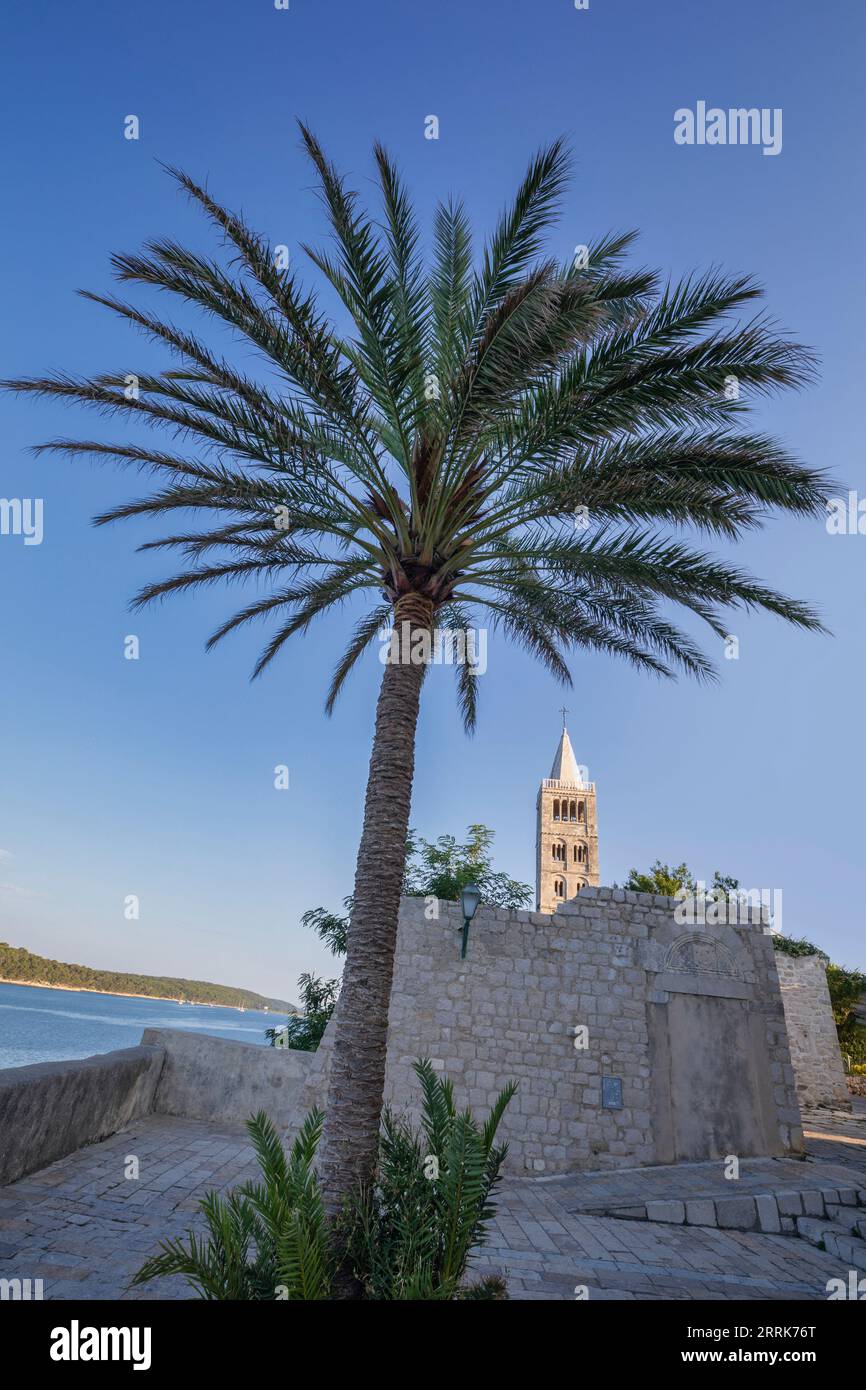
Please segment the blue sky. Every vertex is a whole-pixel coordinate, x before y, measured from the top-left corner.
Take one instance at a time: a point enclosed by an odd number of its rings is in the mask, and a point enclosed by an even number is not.
[[[763,280],[771,313],[822,356],[821,382],[804,394],[773,400],[755,416],[802,457],[862,489],[862,187],[853,157],[862,147],[863,8],[834,0],[733,0],[719,8],[682,0],[595,0],[581,13],[567,0],[404,3],[292,0],[287,12],[264,0],[32,5],[18,1],[4,18],[2,295],[4,323],[0,375],[160,366],[164,356],[73,291],[112,289],[108,255],[164,234],[210,249],[211,235],[156,162],[182,165],[275,243],[322,242],[322,219],[293,120],[304,116],[339,165],[369,188],[371,141],[381,137],[402,165],[426,224],[438,196],[465,194],[476,228],[487,230],[537,146],[561,132],[571,140],[578,168],[552,248],[559,256],[613,227],[641,229],[636,259],[676,276],[713,263]],[[89,517],[144,487],[133,474],[28,456],[27,445],[59,434],[121,438],[124,429],[84,412],[2,397],[3,496],[44,498],[44,543],[0,535],[2,786],[0,820],[0,937],[45,954],[106,967],[205,977],[292,996],[298,972],[331,964],[297,919],[310,905],[336,905],[351,887],[380,667],[373,652],[328,721],[322,698],[352,615],[325,620],[253,685],[247,680],[263,631],[247,631],[206,656],[203,641],[238,596],[216,590],[130,617],[128,598],[171,563],[134,550],[152,530],[139,524],[93,530]],[[844,962],[866,966],[861,923],[865,536],[829,536],[822,522],[783,522],[750,539],[737,556],[768,582],[816,603],[835,636],[804,636],[764,617],[733,619],[741,656],[730,662],[710,635],[722,678],[716,689],[656,682],[595,656],[578,657],[566,702],[573,745],[598,785],[602,882],[659,857],[784,892],[784,930],[814,939]],[[498,866],[533,881],[535,793],[557,743],[562,692],[542,670],[492,638],[477,736],[467,741],[456,714],[450,673],[435,669],[424,691],[412,823],[430,837],[481,820],[495,829]],[[674,110],[697,103],[783,109],[783,151],[674,144]],[[273,789],[274,764],[289,765],[290,791]],[[140,637],[140,661],[123,660],[123,638]],[[123,919],[126,895],[140,896],[140,920]],[[122,138],[126,115],[140,117],[140,140]],[[427,115],[440,117],[439,141],[423,138]]]

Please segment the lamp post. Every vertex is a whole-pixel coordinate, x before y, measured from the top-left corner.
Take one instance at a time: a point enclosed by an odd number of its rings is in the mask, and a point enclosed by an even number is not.
[[[462,934],[461,958],[465,958],[467,949],[469,925],[474,916],[481,901],[481,892],[476,885],[469,883],[461,891],[460,898],[464,919]]]

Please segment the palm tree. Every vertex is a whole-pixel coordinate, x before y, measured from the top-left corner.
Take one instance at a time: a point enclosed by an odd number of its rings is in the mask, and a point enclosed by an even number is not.
[[[775,440],[741,426],[751,397],[806,383],[814,373],[813,356],[760,316],[740,323],[738,312],[761,294],[755,282],[714,271],[663,286],[653,272],[624,265],[634,234],[605,236],[563,266],[541,254],[568,177],[568,156],[560,140],[538,153],[476,262],[464,205],[451,201],[435,210],[429,268],[421,260],[419,227],[399,173],[383,148],[375,147],[382,220],[374,222],[305,126],[300,126],[334,236],[331,250],[302,249],[343,301],[347,329],[330,322],[292,269],[280,269],[269,244],[183,172],[170,171],[221,232],[228,255],[212,257],[162,239],[112,261],[119,281],[159,288],[196,307],[255,349],[265,370],[250,376],[194,334],[112,295],[87,294],[170,349],[176,366],[159,374],[57,375],[4,383],[16,391],[73,401],[169,430],[181,444],[167,451],[145,444],[55,438],[35,450],[115,461],[157,475],[157,490],[98,515],[97,525],[128,517],[204,513],[204,530],[188,520],[142,548],[179,550],[183,569],[142,589],[137,606],[216,581],[258,580],[259,593],[212,634],[209,646],[255,618],[273,619],[274,629],[253,671],[257,677],[317,617],[361,592],[368,601],[333,675],[326,706],[329,712],[353,667],[387,624],[397,633],[379,693],[321,1160],[325,1201],[332,1212],[375,1165],[383,1088],[387,1021],[424,662],[417,639],[437,628],[467,631],[477,615],[532,653],[559,681],[570,682],[567,656],[578,647],[621,656],[648,673],[712,678],[712,666],[698,644],[666,612],[676,605],[724,637],[727,609],[765,609],[805,629],[821,628],[814,611],[683,540],[682,527],[732,542],[777,511],[816,516],[824,504],[827,480],[793,460]],[[478,674],[466,663],[457,667],[457,695],[467,729],[475,727]]]

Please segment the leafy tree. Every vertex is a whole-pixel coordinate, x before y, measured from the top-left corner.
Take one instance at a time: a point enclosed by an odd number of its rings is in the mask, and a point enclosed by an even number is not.
[[[696,887],[696,882],[686,864],[682,862],[679,866],[671,867],[657,859],[648,872],[643,873],[634,868],[630,870],[624,885],[625,889],[632,891],[662,894],[673,897],[682,887],[693,892]]]
[[[715,869],[712,882],[708,891],[717,896],[734,897],[738,896],[740,891],[740,881],[734,877],[721,875],[718,870]]]
[[[534,897],[531,887],[493,869],[490,850],[496,833],[481,824],[472,824],[467,829],[467,840],[460,844],[453,835],[444,835],[431,842],[411,834],[405,870],[405,892],[412,896],[434,896],[443,900],[457,901],[464,886],[474,882],[481,891],[483,904],[492,906],[518,909],[528,907]]]
[[[630,872],[624,886],[627,890],[661,894],[672,897],[682,890],[692,893],[698,892],[698,883],[685,862],[673,867],[656,860],[648,872],[643,873],[633,868]],[[707,895],[716,897],[737,895],[740,887],[738,879],[721,875],[717,869],[707,890]]]
[[[310,909],[301,916],[301,924],[313,930],[328,947],[333,955],[346,955],[349,920],[352,906],[352,896],[343,899],[343,905],[346,910],[346,915],[342,916],[333,913],[322,907]]]
[[[463,887],[473,881],[480,889],[487,905],[515,908],[525,907],[532,901],[531,887],[493,870],[490,850],[496,833],[481,824],[468,826],[468,840],[461,844],[448,834],[430,843],[410,830],[407,839],[404,876],[404,892],[411,896],[434,896],[447,900],[457,900]],[[340,986],[339,979],[326,980],[305,973],[298,980],[304,1018],[289,1019],[289,1047],[315,1051],[333,1013]],[[345,915],[334,914],[324,907],[312,908],[302,915],[301,924],[312,929],[335,955],[345,955],[353,900],[350,895],[343,900]],[[277,1030],[268,1029],[265,1034],[274,1043]]]
[[[463,887],[473,882],[481,889],[483,902],[490,906],[516,908],[527,907],[532,899],[532,887],[493,869],[490,850],[496,833],[480,823],[467,827],[467,840],[460,844],[452,835],[442,835],[433,843],[409,830],[405,853],[403,891],[408,896],[434,896],[451,901],[458,900]],[[349,896],[343,899],[345,915],[334,914],[324,907],[310,909],[302,915],[301,924],[312,929],[335,955],[345,955],[353,898]]]
[[[244,346],[234,362],[216,345],[146,308],[103,293],[88,296],[170,349],[174,362],[165,372],[118,370],[83,379],[64,373],[4,383],[39,398],[67,400],[169,432],[167,449],[131,440],[59,439],[38,450],[111,461],[157,475],[151,494],[110,507],[96,519],[181,518],[146,548],[180,552],[181,572],[145,585],[137,605],[222,582],[253,581],[264,587],[215,630],[210,645],[256,618],[275,624],[253,672],[257,675],[318,617],[354,599],[367,600],[331,683],[326,709],[384,624],[394,624],[390,655],[382,674],[320,1163],[326,1207],[335,1212],[376,1163],[384,1081],[388,1010],[413,775],[417,720],[431,634],[493,624],[568,684],[570,655],[583,648],[625,658],[644,672],[709,679],[714,667],[692,637],[668,614],[669,605],[705,621],[718,641],[729,632],[732,609],[765,610],[809,631],[822,629],[815,612],[675,533],[679,527],[732,542],[753,531],[772,513],[823,516],[828,482],[743,421],[753,398],[810,381],[815,358],[762,316],[736,320],[761,294],[754,280],[715,270],[663,286],[654,272],[623,265],[634,234],[605,236],[561,266],[543,252],[567,181],[568,159],[560,140],[539,153],[475,261],[467,215],[460,202],[436,210],[429,268],[422,264],[420,230],[400,175],[384,149],[374,149],[382,213],[370,215],[306,127],[300,127],[333,232],[333,248],[306,254],[342,302],[342,320],[331,323],[294,269],[278,268],[270,244],[183,172],[174,175],[228,242],[227,255],[200,254],[164,237],[112,261],[120,281],[166,292],[232,332]],[[479,678],[471,662],[456,664],[458,700],[468,729],[476,724]]]
[[[528,905],[532,898],[532,887],[493,869],[491,849],[496,833],[481,823],[467,826],[467,840],[460,844],[453,835],[443,835],[431,843],[410,829],[405,847],[403,893],[409,896],[436,896],[449,901],[457,900],[463,887],[472,881],[481,889],[484,903],[491,906],[520,908]],[[335,955],[346,954],[348,930],[353,901],[351,895],[342,900],[346,915],[337,915],[322,907],[309,910],[301,917],[302,925],[312,928]]]
[[[299,977],[298,986],[301,998],[302,1015],[290,1017],[287,1022],[287,1045],[295,1050],[316,1051],[334,1010],[340,987],[339,979],[327,980],[310,973],[304,973]],[[266,1036],[274,1043],[277,1030],[267,1029]]]

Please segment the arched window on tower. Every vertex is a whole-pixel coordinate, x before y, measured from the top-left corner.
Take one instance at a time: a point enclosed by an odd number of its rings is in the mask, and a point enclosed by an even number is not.
[[[572,800],[570,803],[570,819],[573,823],[577,819],[576,812],[576,803]]]
[[[553,820],[557,822],[560,818],[560,803],[559,799],[555,799],[553,803]]]
[[[579,801],[577,809],[577,818],[579,822],[585,821],[585,802]]]

